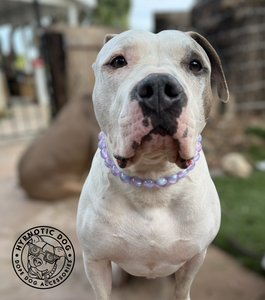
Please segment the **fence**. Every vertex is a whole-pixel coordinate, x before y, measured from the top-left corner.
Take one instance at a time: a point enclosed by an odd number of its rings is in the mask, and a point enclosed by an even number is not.
[[[0,142],[1,142],[28,135],[36,134],[38,132],[45,129],[48,125],[50,120],[50,105],[41,105],[35,102],[34,100],[20,97],[11,97],[7,103],[7,107],[4,112],[0,116]]]

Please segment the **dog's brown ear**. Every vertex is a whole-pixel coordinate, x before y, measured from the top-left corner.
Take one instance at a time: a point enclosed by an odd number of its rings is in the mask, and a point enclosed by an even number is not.
[[[110,40],[118,34],[107,34],[104,39],[104,44],[105,44]]]
[[[212,69],[211,78],[216,82],[217,86],[217,90],[219,98],[224,102],[227,102],[229,98],[229,93],[224,73],[222,68],[221,61],[218,55],[214,49],[211,45],[204,37],[199,34],[195,32],[186,32],[189,36],[195,40],[204,50],[208,56],[210,60]]]

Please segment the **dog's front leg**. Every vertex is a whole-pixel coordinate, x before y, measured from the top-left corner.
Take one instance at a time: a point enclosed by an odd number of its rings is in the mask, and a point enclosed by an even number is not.
[[[190,288],[194,278],[201,266],[204,260],[207,250],[206,248],[205,250],[199,253],[192,258],[183,265],[175,274],[176,285],[175,287],[174,300],[190,300]]]
[[[107,260],[92,260],[89,258],[84,254],[83,253],[84,263],[86,274],[93,288],[94,292],[96,296],[96,300],[111,300],[112,279],[112,275],[111,262]]]

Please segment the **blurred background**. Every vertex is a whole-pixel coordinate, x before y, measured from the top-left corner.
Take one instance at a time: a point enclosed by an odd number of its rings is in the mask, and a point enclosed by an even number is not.
[[[94,76],[91,66],[103,44],[104,36],[108,33],[118,33],[135,27],[157,33],[163,30],[195,31],[207,38],[220,56],[230,92],[230,101],[225,104],[218,99],[213,82],[214,100],[208,124],[204,130],[202,143],[209,167],[220,197],[222,209],[222,222],[220,232],[210,248],[206,261],[195,281],[192,292],[195,299],[246,299],[265,300],[265,122],[265,0],[163,0],[0,0],[0,204],[0,234],[2,251],[0,255],[0,299],[18,299],[18,292],[22,299],[69,299],[94,299],[93,292],[85,277],[82,264],[81,251],[75,232],[75,220],[79,194],[97,147],[98,126],[94,116],[91,98],[94,81]],[[12,269],[10,259],[12,247],[19,235],[31,227],[44,224],[56,227],[68,235],[76,248],[76,267],[69,279],[60,287],[43,292],[31,289],[19,280]],[[115,299],[172,299],[174,282],[171,277],[154,281],[142,279],[132,279],[123,287],[114,290]]]

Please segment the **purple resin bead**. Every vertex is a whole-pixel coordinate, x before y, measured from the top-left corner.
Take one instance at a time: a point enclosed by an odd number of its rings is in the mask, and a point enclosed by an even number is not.
[[[105,148],[106,148],[105,140],[101,140],[98,142],[98,146],[101,150]]]
[[[130,182],[131,178],[131,177],[121,172],[120,177],[121,181],[125,183],[126,183]]]
[[[151,179],[144,179],[143,182],[143,186],[148,189],[150,189],[154,187],[155,185],[155,181]]]
[[[112,165],[111,172],[114,176],[120,176],[121,172],[115,165],[113,167]]]
[[[188,166],[187,170],[189,171],[194,169],[195,165],[194,161],[192,161],[192,164]]]
[[[198,161],[200,157],[200,154],[198,153],[196,153],[195,157],[193,159],[194,162]]]
[[[165,178],[161,178],[156,181],[156,185],[158,188],[162,188],[166,186],[167,182],[167,179]]]
[[[109,157],[108,153],[106,148],[105,148],[101,150],[100,153],[100,154],[103,159],[107,159],[105,158]]]
[[[178,174],[175,174],[171,175],[171,176],[167,178],[168,183],[173,184],[175,184],[178,180]]]
[[[114,166],[114,162],[108,157],[104,160],[106,166],[109,168],[112,168]]]
[[[200,142],[197,142],[196,145],[196,151],[200,152],[202,148],[202,146]]]
[[[184,170],[178,173],[179,178],[183,178],[186,177],[188,172],[187,169]]]
[[[99,140],[103,140],[105,137],[105,135],[103,131],[101,131],[98,135]]]
[[[138,187],[140,187],[142,184],[142,180],[140,178],[136,177],[131,177],[131,181],[130,182],[133,186]]]

